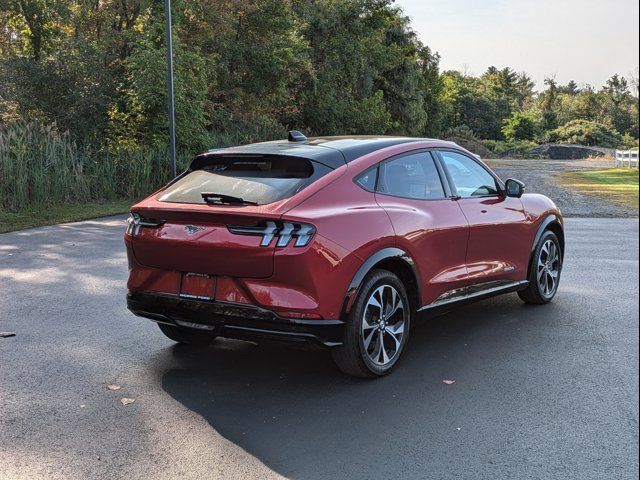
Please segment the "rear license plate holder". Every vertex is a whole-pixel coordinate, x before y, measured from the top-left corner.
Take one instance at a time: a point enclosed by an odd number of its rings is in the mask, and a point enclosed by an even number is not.
[[[215,277],[207,274],[195,273],[188,272],[186,273],[182,273],[181,278],[180,291],[179,296],[182,298],[211,301],[215,298]]]

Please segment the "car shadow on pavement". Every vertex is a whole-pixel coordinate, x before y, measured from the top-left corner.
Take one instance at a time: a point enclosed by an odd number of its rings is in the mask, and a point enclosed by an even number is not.
[[[195,349],[179,345],[171,347],[175,366],[162,373],[162,387],[172,397],[204,418],[220,434],[257,458],[274,471],[289,478],[395,478],[425,476],[431,462],[466,454],[476,439],[461,440],[463,421],[477,405],[473,399],[473,384],[462,386],[469,365],[477,365],[481,349],[472,346],[486,338],[509,338],[507,331],[516,330],[509,314],[515,310],[526,311],[516,298],[491,300],[467,307],[435,319],[422,319],[414,330],[405,356],[391,375],[375,380],[354,379],[341,374],[333,364],[329,352],[322,350],[305,350],[279,346],[220,340],[212,347]],[[453,385],[443,384],[443,379],[458,379]]]

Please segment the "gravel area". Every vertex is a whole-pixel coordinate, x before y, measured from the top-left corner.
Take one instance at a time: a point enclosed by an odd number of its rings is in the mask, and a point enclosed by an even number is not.
[[[512,159],[484,160],[502,179],[516,178],[526,183],[528,192],[542,193],[555,201],[565,216],[582,217],[638,217],[638,209],[630,209],[606,202],[602,199],[566,188],[561,183],[558,178],[563,172],[582,170],[596,170],[614,167],[612,159],[564,160]]]

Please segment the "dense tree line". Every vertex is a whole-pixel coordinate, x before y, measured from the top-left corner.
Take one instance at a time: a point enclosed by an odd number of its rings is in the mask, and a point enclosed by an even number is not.
[[[185,153],[221,145],[282,136],[288,128],[299,128],[311,135],[352,134],[396,134],[429,136],[466,135],[494,141],[577,141],[585,143],[634,144],[638,137],[637,81],[614,75],[601,89],[572,83],[563,86],[548,78],[539,94],[529,75],[492,67],[478,77],[455,71],[439,72],[439,55],[420,42],[400,8],[388,0],[173,0],[177,123],[178,143]],[[164,145],[167,137],[164,0],[0,0],[0,127],[32,120],[68,133],[74,141],[114,153]]]

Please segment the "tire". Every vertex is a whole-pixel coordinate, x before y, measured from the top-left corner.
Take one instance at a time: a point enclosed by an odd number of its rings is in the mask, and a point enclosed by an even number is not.
[[[207,345],[213,342],[213,341],[218,335],[214,332],[206,330],[189,329],[166,324],[158,323],[157,325],[165,336],[178,343],[190,345]]]
[[[529,268],[530,272],[529,277],[529,284],[527,288],[518,292],[519,297],[526,303],[530,304],[539,305],[546,304],[552,301],[557,292],[560,280],[563,260],[561,247],[557,236],[551,231],[546,230],[543,234],[539,241],[533,254]]]
[[[411,306],[404,285],[397,276],[387,270],[374,270],[365,279],[354,302],[345,327],[343,344],[332,349],[333,359],[341,371],[355,377],[371,378],[386,375],[394,368],[402,354],[408,339],[412,315]],[[382,308],[375,306],[376,303],[386,308],[386,315],[381,317]]]

